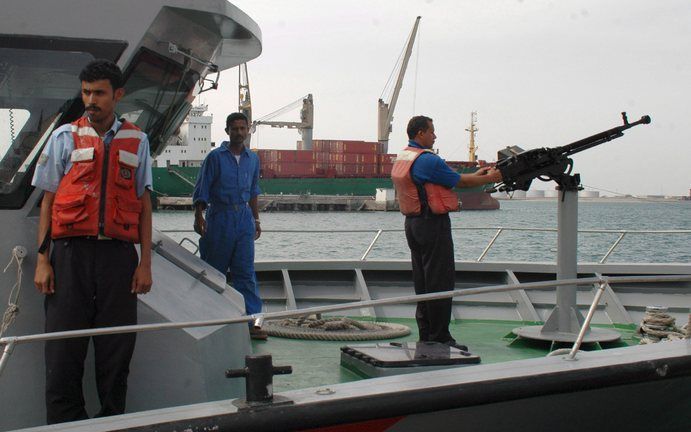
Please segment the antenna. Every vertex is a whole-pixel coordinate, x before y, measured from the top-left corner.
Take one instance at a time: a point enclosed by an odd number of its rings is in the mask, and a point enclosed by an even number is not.
[[[478,148],[475,144],[475,133],[479,130],[476,126],[477,116],[477,112],[473,111],[471,114],[471,120],[469,128],[464,129],[470,133],[469,150],[469,154],[468,161],[475,163],[476,161],[476,149]]]

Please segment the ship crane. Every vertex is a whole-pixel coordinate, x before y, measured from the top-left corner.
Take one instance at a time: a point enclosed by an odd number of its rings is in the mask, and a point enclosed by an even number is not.
[[[388,145],[389,137],[392,127],[393,115],[401,88],[407,67],[412,51],[421,17],[417,16],[414,25],[406,45],[396,82],[389,98],[385,101],[382,94],[378,101],[378,140],[382,145],[382,149],[383,153],[388,153]],[[388,88],[390,80],[386,85],[384,91]]]
[[[247,69],[247,64],[245,62],[239,66],[239,89],[238,111],[246,116],[248,120],[248,124],[252,124],[252,112],[250,91],[248,74]],[[251,134],[248,134],[244,144],[248,148],[250,148],[251,138]]]
[[[281,128],[297,129],[301,135],[303,144],[301,149],[308,150],[312,150],[313,132],[313,123],[314,111],[312,94],[309,94],[255,121],[252,120],[252,107],[247,64],[244,63],[239,66],[238,111],[246,115],[251,126],[245,145],[250,148],[251,135],[256,131],[257,126],[264,125]],[[296,108],[301,105],[300,118],[301,122],[272,121],[272,119],[277,117],[282,114]]]

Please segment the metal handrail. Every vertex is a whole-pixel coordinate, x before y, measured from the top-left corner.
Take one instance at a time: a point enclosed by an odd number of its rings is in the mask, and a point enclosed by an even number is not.
[[[581,229],[577,233],[598,234],[619,234],[618,238],[612,244],[599,262],[601,264],[605,263],[627,234],[691,234],[691,230],[620,230],[598,229]],[[349,234],[356,233],[374,233],[374,237],[367,248],[360,260],[365,262],[367,257],[379,239],[382,233],[393,232],[404,232],[404,229],[367,229],[303,230],[262,230],[262,233],[304,233],[308,234],[333,233]],[[451,231],[461,231],[494,230],[496,232],[485,247],[476,261],[481,262],[489,252],[501,234],[507,231],[528,232],[559,232],[556,228],[500,227],[452,227]],[[167,233],[186,233],[195,232],[192,230],[160,230],[160,232]],[[198,248],[197,244],[188,238],[184,238],[180,242],[188,241]]]
[[[233,318],[196,321],[132,325],[67,331],[20,336],[11,336],[0,338],[0,345],[4,345],[3,353],[0,359],[0,377],[11,353],[18,344],[51,340],[125,333],[214,326],[296,317],[353,309],[393,304],[403,304],[488,293],[550,288],[568,285],[585,285],[600,284],[600,288],[588,313],[588,317],[584,322],[584,327],[588,324],[601,297],[604,286],[613,283],[635,283],[691,281],[691,275],[672,275],[668,276],[623,276],[611,277],[603,276],[562,280],[532,282],[515,284],[515,283],[465,289],[456,291],[449,291],[343,303],[332,305],[274,312],[260,313]],[[585,331],[583,327],[576,342],[582,341]],[[579,350],[576,344],[574,354]]]

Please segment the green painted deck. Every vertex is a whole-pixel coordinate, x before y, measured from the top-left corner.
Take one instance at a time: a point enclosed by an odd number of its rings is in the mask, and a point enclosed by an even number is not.
[[[268,341],[252,341],[254,354],[272,354],[274,365],[280,366],[289,365],[294,369],[292,375],[279,375],[274,377],[274,391],[279,392],[314,387],[321,387],[363,379],[360,376],[340,366],[340,346],[368,343],[373,341],[346,342],[342,341],[318,341],[270,337]],[[517,327],[536,324],[516,321],[456,320],[451,323],[450,331],[457,341],[468,346],[471,352],[480,356],[483,364],[542,357],[549,353],[549,344],[523,340],[512,342],[511,330]],[[584,344],[581,349],[586,350],[605,349],[638,344],[638,340],[634,337],[635,326],[616,326],[622,337],[620,341],[606,345]],[[411,330],[411,334],[403,338],[375,341],[382,343],[393,341],[404,342],[417,340],[417,328],[414,319],[388,319],[383,321],[407,325]]]

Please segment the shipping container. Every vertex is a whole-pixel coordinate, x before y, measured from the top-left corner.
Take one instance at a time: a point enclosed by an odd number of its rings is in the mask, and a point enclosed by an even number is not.
[[[392,164],[396,161],[397,154],[379,154],[378,156],[377,154],[378,162],[381,164],[387,163],[388,164]]]
[[[343,153],[371,153],[376,154],[378,149],[379,143],[374,142],[354,141],[348,141],[343,143]]]
[[[294,160],[297,162],[311,162],[315,161],[315,154],[313,151],[309,150],[297,150],[296,152],[295,150],[295,155]]]

